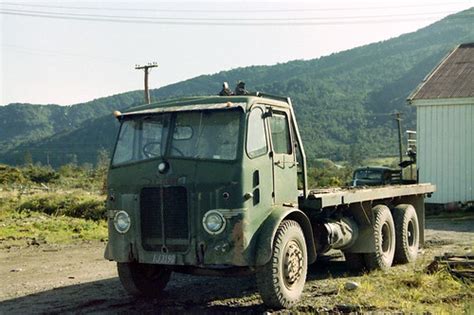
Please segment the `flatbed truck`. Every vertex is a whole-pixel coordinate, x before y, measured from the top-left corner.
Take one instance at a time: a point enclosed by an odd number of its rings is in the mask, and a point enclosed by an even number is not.
[[[250,95],[191,97],[144,105],[114,114],[121,124],[108,175],[107,209],[109,236],[104,258],[116,262],[120,281],[128,292],[134,295],[159,297],[173,272],[207,275],[237,276],[255,274],[259,292],[265,304],[272,309],[291,308],[300,298],[306,279],[308,265],[314,263],[318,256],[333,248],[343,251],[349,268],[387,269],[394,263],[407,263],[413,261],[424,241],[424,197],[435,191],[435,186],[428,184],[392,185],[380,187],[356,187],[325,189],[308,189],[306,156],[290,98],[269,95],[256,92]]]

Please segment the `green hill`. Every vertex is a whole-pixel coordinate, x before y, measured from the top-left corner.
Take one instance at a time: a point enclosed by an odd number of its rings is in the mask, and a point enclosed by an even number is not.
[[[446,18],[423,29],[388,40],[307,61],[298,60],[272,66],[253,66],[201,76],[151,91],[152,99],[165,99],[183,96],[217,94],[224,80],[232,84],[243,79],[250,90],[290,96],[293,101],[305,145],[309,158],[347,159],[354,155],[373,156],[393,155],[397,154],[395,125],[392,113],[399,111],[403,113],[403,127],[414,129],[416,120],[414,108],[407,105],[405,100],[408,95],[440,60],[459,43],[474,42],[474,8]],[[30,152],[34,161],[49,162],[56,166],[71,161],[95,163],[99,148],[111,149],[117,125],[110,112],[115,109],[121,109],[137,103],[142,99],[142,92],[134,91],[64,108],[52,105],[40,106],[14,104],[0,108],[0,137],[0,162],[12,164],[23,162],[25,153]],[[15,111],[18,120],[15,124],[5,118]],[[19,128],[18,134],[11,127]]]
[[[121,94],[97,99],[86,103],[69,106],[21,104],[16,103],[5,106],[0,106],[0,152],[4,152],[9,148],[17,146],[21,143],[34,142],[55,135],[74,130],[80,127],[82,122],[100,117],[110,113],[112,108],[120,109],[139,104],[142,99],[138,92],[129,92]]]

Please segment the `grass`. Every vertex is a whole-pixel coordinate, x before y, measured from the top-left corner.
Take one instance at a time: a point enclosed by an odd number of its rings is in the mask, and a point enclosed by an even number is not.
[[[388,271],[375,271],[367,274],[357,275],[345,275],[315,280],[307,284],[314,288],[294,310],[298,313],[327,312],[343,313],[350,312],[372,312],[383,314],[473,314],[474,308],[474,283],[464,282],[455,278],[445,270],[432,274],[427,274],[423,268],[429,263],[420,258],[416,265],[411,264],[391,267]],[[360,285],[356,290],[345,290],[345,284],[349,281],[354,281]]]
[[[351,304],[360,305],[364,308],[369,306],[378,310],[394,310],[405,312],[424,313],[428,311],[437,314],[462,314],[465,309],[472,306],[472,302],[474,287],[473,283],[467,284],[453,278],[450,274],[445,271],[441,271],[432,275],[427,274],[420,270],[410,270],[401,272],[396,269],[392,269],[387,272],[379,271],[364,275],[357,279],[361,285],[358,290],[348,291],[342,288],[338,297],[343,304]]]
[[[42,212],[51,215],[59,216],[64,215],[72,217],[96,220],[105,219],[105,201],[103,196],[88,193],[80,190],[64,193],[37,193],[32,195],[20,197],[16,208],[19,211],[29,211]]]
[[[0,247],[4,247],[50,244],[68,244],[96,240],[105,240],[107,236],[107,221],[103,219],[104,203],[104,197],[83,192],[76,192],[67,194],[49,193],[40,193],[27,196],[22,196],[17,193],[11,192],[0,194]]]

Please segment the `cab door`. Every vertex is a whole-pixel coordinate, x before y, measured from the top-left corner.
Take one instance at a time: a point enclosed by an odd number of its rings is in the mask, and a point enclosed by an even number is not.
[[[289,119],[289,112],[284,110],[280,111],[273,110],[268,120],[268,122],[271,138],[271,143],[272,147],[271,156],[273,160],[273,174],[274,204],[292,203],[296,205],[298,196],[297,183],[297,164],[295,156],[293,143]]]

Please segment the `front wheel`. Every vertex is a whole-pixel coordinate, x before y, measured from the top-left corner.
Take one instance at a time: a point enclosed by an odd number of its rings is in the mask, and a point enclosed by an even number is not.
[[[285,220],[279,226],[274,239],[273,244],[272,256],[269,262],[257,270],[256,276],[258,289],[265,304],[269,307],[277,309],[292,307],[299,299],[303,290],[306,279],[307,269],[307,251],[306,244],[303,232],[300,226],[296,221],[290,220]]]
[[[117,263],[117,268],[119,277],[122,284],[128,293],[137,296],[158,297],[166,286],[171,276],[171,271],[165,267],[160,265],[146,264],[137,263]]]

